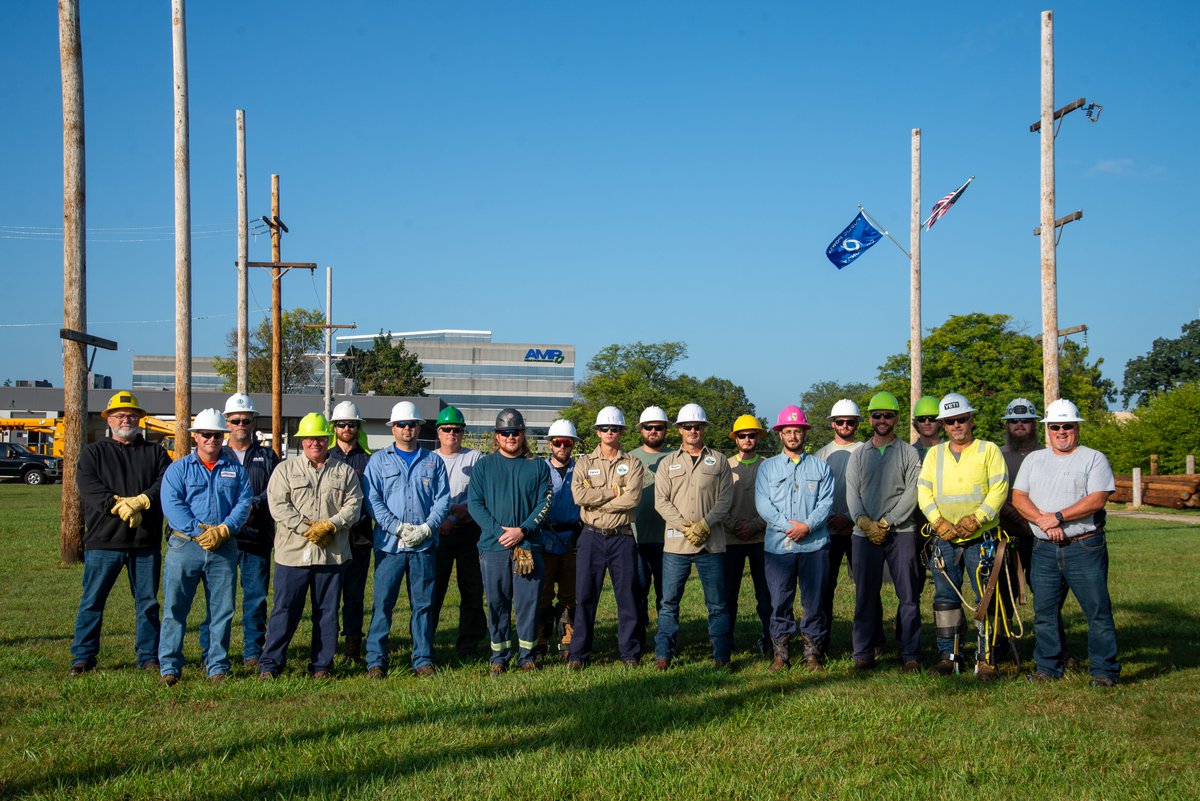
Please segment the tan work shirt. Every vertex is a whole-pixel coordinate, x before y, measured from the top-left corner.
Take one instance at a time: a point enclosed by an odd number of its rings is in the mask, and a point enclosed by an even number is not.
[[[667,525],[663,551],[676,554],[723,553],[726,547],[726,534],[725,527],[734,499],[732,471],[725,456],[704,446],[698,457],[694,457],[682,450],[671,453],[658,464],[655,480],[655,508]],[[698,549],[682,533],[684,525],[703,518],[710,528],[708,540]]]
[[[598,447],[589,454],[577,457],[570,491],[579,508],[582,525],[605,531],[624,529],[621,533],[632,536],[631,524],[635,517],[641,494],[645,470],[640,461],[630,454],[622,450],[611,460],[604,458]],[[615,487],[621,487],[620,495],[615,494]]]
[[[276,522],[274,543],[276,564],[292,567],[341,564],[350,560],[349,530],[359,518],[363,497],[360,480],[354,470],[346,463],[330,459],[320,468],[314,468],[302,454],[284,460],[272,473],[267,489],[268,502],[272,516]],[[316,522],[329,519],[337,528],[326,547],[318,547],[302,535],[309,527],[304,521]]]

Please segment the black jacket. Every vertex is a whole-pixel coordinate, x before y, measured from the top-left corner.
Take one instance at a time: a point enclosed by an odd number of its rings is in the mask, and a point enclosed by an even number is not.
[[[245,461],[241,463],[248,475],[253,495],[251,512],[246,524],[235,534],[239,550],[265,557],[270,554],[274,541],[274,522],[269,509],[266,492],[269,479],[280,460],[273,450],[254,440],[246,452]],[[233,449],[226,445],[221,448],[226,459],[237,462],[238,458]]]
[[[331,459],[347,463],[359,477],[365,499],[367,489],[363,474],[371,456],[358,444],[347,454],[335,443],[329,452]],[[364,501],[359,521],[351,527],[351,545],[360,548],[372,546],[373,542],[373,521],[370,515],[369,504]]]
[[[84,449],[77,467],[77,482],[82,502],[85,530],[83,541],[83,549],[108,550],[129,550],[150,547],[161,547],[164,526],[160,492],[162,478],[171,461],[167,451],[159,445],[149,443],[140,434],[132,442],[125,444],[113,439],[106,439],[89,444]],[[141,525],[135,530],[110,511],[115,502],[114,496],[132,497],[146,494],[151,503],[150,508],[142,512]]]

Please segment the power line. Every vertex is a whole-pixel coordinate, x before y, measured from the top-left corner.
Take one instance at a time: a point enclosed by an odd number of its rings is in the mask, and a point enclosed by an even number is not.
[[[163,319],[151,320],[90,321],[88,326],[111,325],[156,324],[171,323],[175,322],[175,317]],[[1,328],[61,327],[61,321],[55,322],[21,323],[0,323]],[[226,318],[232,316],[237,312],[229,312],[225,313],[200,315],[193,315],[191,320],[208,320]],[[256,308],[251,311],[264,312],[270,310],[265,308]]]

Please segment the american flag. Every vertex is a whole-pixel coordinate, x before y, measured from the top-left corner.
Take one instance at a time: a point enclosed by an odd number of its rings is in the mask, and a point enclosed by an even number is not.
[[[950,193],[934,204],[930,215],[925,224],[927,229],[931,229],[936,222],[946,213],[962,195],[970,183],[975,179],[972,175],[966,182],[954,191]]]

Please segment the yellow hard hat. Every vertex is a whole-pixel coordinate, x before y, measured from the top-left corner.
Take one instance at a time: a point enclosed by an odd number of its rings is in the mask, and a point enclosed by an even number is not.
[[[135,396],[130,391],[122,391],[115,394],[110,398],[106,407],[102,412],[102,416],[106,421],[111,412],[123,409],[129,409],[137,412],[142,415],[145,415],[145,411],[139,404]]]
[[[324,415],[314,412],[305,415],[300,421],[296,436],[300,438],[312,438],[327,437],[331,446],[334,441],[334,433]]]
[[[737,418],[729,435],[730,440],[735,439],[736,432],[741,431],[753,430],[757,431],[764,436],[767,432],[760,424],[757,418],[752,415],[744,414]]]

